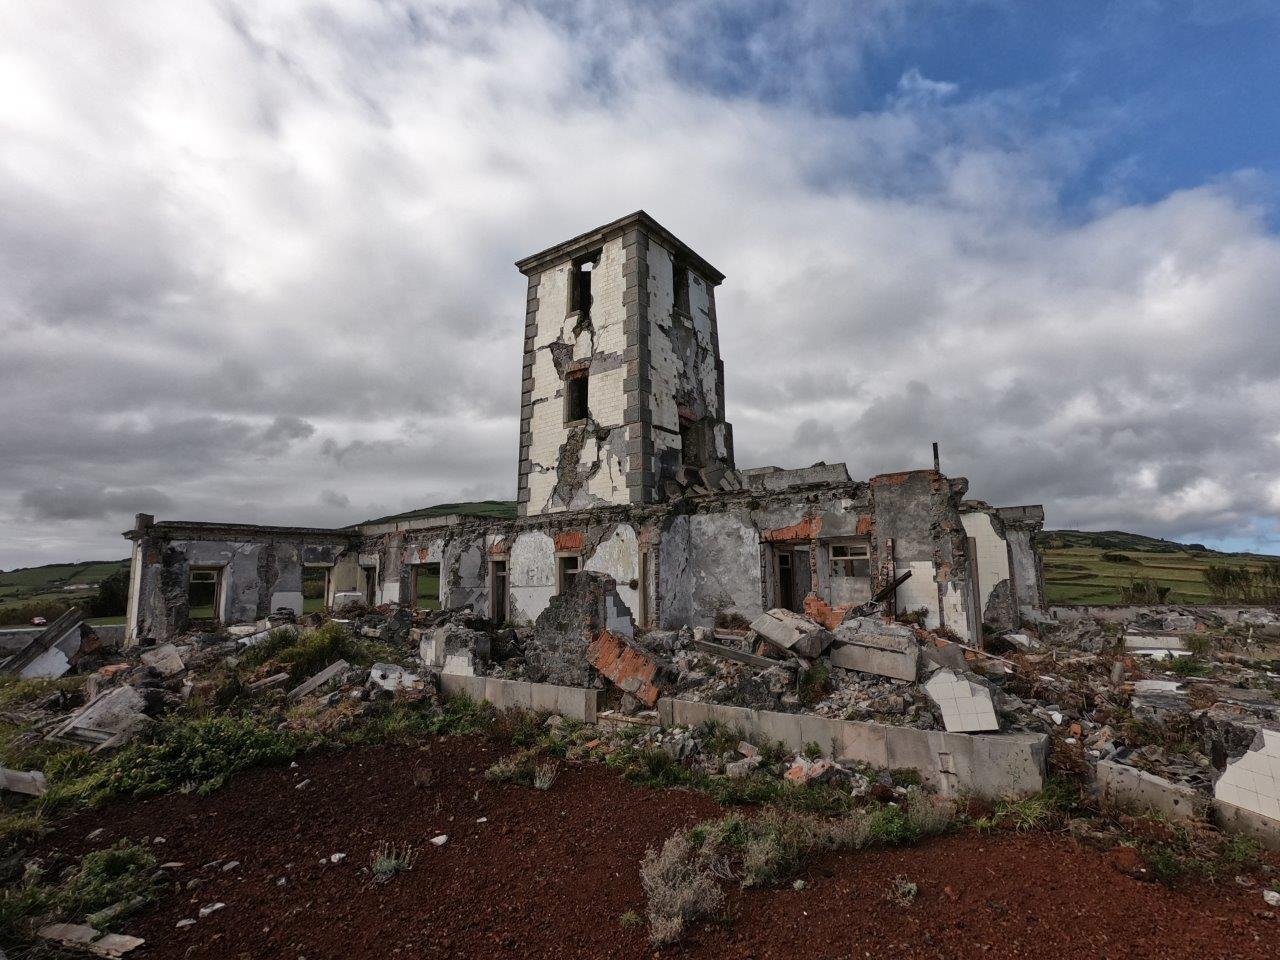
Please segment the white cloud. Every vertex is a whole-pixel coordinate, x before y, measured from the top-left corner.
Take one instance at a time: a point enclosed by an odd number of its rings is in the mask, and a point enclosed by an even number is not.
[[[523,281],[510,265],[517,257],[643,206],[729,275],[718,301],[729,408],[742,465],[847,459],[856,476],[927,464],[930,440],[940,440],[947,469],[970,476],[974,495],[998,502],[1046,502],[1051,523],[1244,537],[1273,504],[1280,451],[1270,440],[1280,409],[1280,341],[1269,328],[1280,309],[1280,244],[1244,191],[1229,182],[1180,192],[1146,205],[1110,203],[1092,218],[1067,217],[1057,199],[1064,182],[1089,160],[1095,131],[1031,125],[1039,91],[972,97],[915,73],[886,107],[846,117],[831,110],[823,81],[836,55],[856,64],[863,44],[888,44],[912,5],[883,3],[804,13],[789,39],[768,27],[731,45],[747,60],[730,62],[710,36],[734,6],[699,0],[664,18],[611,5],[582,18],[569,6],[438,3],[16,5],[0,15],[0,64],[12,96],[0,100],[0,404],[2,565],[125,551],[114,520],[32,518],[32,490],[158,490],[185,518],[338,524],[450,497],[510,495],[514,486]],[[788,87],[790,41],[826,31],[838,40]],[[678,39],[690,21],[703,25],[697,64]]]

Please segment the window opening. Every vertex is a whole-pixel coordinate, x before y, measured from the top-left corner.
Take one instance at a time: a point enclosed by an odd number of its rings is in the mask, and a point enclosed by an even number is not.
[[[569,589],[574,579],[580,571],[580,557],[576,555],[567,555],[558,557],[558,590],[562,593]]]
[[[416,608],[426,610],[439,610],[441,606],[440,601],[440,564],[436,562],[417,564],[414,568],[415,577],[414,598]]]
[[[871,573],[870,567],[869,544],[848,543],[844,544],[837,543],[829,545],[830,569],[831,576],[848,578],[859,577],[870,577]]]
[[[588,374],[586,370],[572,372],[566,377],[565,384],[566,393],[565,408],[565,425],[579,421],[585,421],[588,417]]]
[[[193,620],[218,621],[217,601],[219,592],[220,570],[216,568],[192,569],[189,576],[188,597],[188,617]]]

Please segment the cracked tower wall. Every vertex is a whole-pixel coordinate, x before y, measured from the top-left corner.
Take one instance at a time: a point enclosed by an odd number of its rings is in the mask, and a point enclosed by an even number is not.
[[[520,516],[534,516],[610,505],[651,503],[666,499],[666,486],[681,468],[733,467],[732,434],[724,418],[723,366],[720,359],[713,290],[724,276],[642,211],[524,259],[516,265],[528,279],[522,388],[517,502]]]

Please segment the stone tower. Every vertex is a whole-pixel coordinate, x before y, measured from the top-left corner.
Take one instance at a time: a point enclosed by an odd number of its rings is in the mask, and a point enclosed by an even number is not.
[[[639,504],[663,501],[694,484],[717,490],[722,476],[733,469],[732,431],[725,419],[723,368],[719,350],[714,291],[724,276],[642,210],[519,261],[516,266],[528,279],[522,387],[518,500],[521,517],[609,504]]]

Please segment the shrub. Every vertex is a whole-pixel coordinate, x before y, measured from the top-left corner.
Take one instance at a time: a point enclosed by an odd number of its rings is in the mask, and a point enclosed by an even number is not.
[[[1100,555],[1100,559],[1106,562],[1118,564],[1138,564],[1139,562],[1132,557],[1126,554],[1118,552],[1105,552]]]
[[[915,837],[920,838],[942,834],[950,828],[956,812],[955,804],[950,801],[932,796],[918,787],[912,787],[908,789],[903,808],[907,826]]]
[[[688,924],[721,908],[725,902],[725,894],[718,884],[707,859],[701,855],[701,847],[693,843],[689,830],[681,830],[668,839],[659,851],[649,848],[641,864],[640,875],[646,898],[651,941],[658,947],[679,940]]]
[[[535,747],[523,749],[500,759],[488,768],[484,775],[487,780],[498,783],[518,783],[526,785],[533,785],[535,774],[535,760],[539,752]]]
[[[156,857],[147,848],[121,841],[113,847],[85,854],[78,868],[71,872],[64,882],[58,900],[60,910],[67,916],[79,916],[101,910],[112,905],[138,898],[146,902],[154,898],[155,890],[153,879],[157,865]]]
[[[144,904],[156,898],[157,888],[153,879],[156,869],[156,858],[145,848],[122,841],[113,847],[85,854],[77,864],[65,873],[59,883],[49,883],[41,870],[28,871],[21,882],[0,887],[0,943],[11,947],[31,940],[32,922],[37,919],[60,918],[80,922],[85,915],[120,902],[137,901]]]
[[[798,688],[799,701],[802,705],[811,706],[821,700],[827,693],[830,687],[830,667],[825,663],[820,661],[803,671],[799,679]]]
[[[1209,675],[1212,670],[1211,665],[1205,661],[1199,660],[1191,656],[1179,656],[1171,659],[1167,665],[1167,669],[1178,675],[1186,677],[1203,677]]]
[[[537,789],[544,791],[549,790],[556,778],[558,771],[556,764],[552,762],[547,762],[538,765],[535,769],[533,777],[533,786]]]

